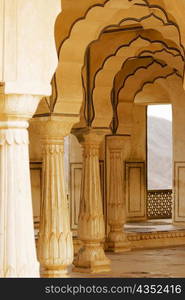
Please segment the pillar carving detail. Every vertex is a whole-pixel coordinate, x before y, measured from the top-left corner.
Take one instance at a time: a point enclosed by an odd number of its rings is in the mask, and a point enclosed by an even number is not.
[[[0,277],[39,277],[39,265],[37,260],[34,233],[31,191],[28,147],[29,141],[28,133],[27,129],[29,124],[27,122],[34,112],[40,100],[40,96],[22,95],[5,95],[1,94],[0,99]]]
[[[91,131],[81,136],[77,136],[83,148],[83,165],[82,180],[81,191],[80,210],[78,224],[78,235],[79,239],[83,242],[83,246],[80,250],[74,262],[75,267],[74,271],[95,273],[100,272],[105,272],[110,270],[110,261],[105,255],[102,243],[105,237],[105,228],[103,212],[102,199],[100,181],[99,156],[99,150],[100,144],[103,139],[104,135],[95,133]]]
[[[39,260],[42,266],[42,273],[43,277],[61,277],[66,274],[73,260],[73,248],[72,233],[70,227],[69,210],[67,201],[67,197],[65,189],[64,170],[64,137],[70,134],[70,131],[74,121],[63,121],[52,119],[48,120],[43,118],[38,124],[40,130],[43,154],[43,165],[42,192],[41,215],[38,246],[38,254]]]

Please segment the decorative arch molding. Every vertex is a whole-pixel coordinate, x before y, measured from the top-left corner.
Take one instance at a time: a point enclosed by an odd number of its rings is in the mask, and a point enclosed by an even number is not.
[[[138,87],[137,91],[135,93],[136,96],[134,96],[135,98],[130,102],[128,103],[132,103],[134,102],[141,97],[141,94],[144,89],[149,86],[150,87],[151,87],[150,93],[152,90],[152,86],[157,84],[161,82],[159,81],[162,80],[164,81],[169,79],[172,78],[178,79],[178,88],[180,83],[183,91],[182,82],[182,77],[179,77],[175,71],[173,70],[168,70],[168,72],[159,76],[153,76],[153,75],[148,73],[149,70],[147,70],[148,76],[147,74],[148,79]],[[122,118],[122,104],[127,104],[127,103],[119,101],[117,110],[119,122],[118,123],[118,127],[115,132],[114,134],[116,134],[119,127],[120,122],[120,118]],[[173,90],[173,84],[171,81],[171,88],[170,85],[167,85],[165,91],[163,87],[161,89],[164,93],[169,95],[167,100],[169,99]],[[158,92],[160,92],[159,86],[158,88]],[[172,102],[170,101],[165,101],[168,103]],[[174,90],[177,91],[177,89]],[[156,100],[155,99],[154,104]],[[144,91],[143,94],[144,96]],[[140,91],[141,89],[141,93]]]
[[[162,99],[160,95],[166,96],[165,97],[166,102],[171,103],[170,92],[170,91],[164,88],[160,83],[161,78],[160,80],[157,80],[153,83],[145,86],[142,91],[137,94],[134,100],[134,103],[138,104],[141,103],[142,99],[146,99],[146,96],[147,98],[149,94],[150,95],[150,99],[149,97],[150,103],[158,103],[158,99]],[[166,82],[166,79],[167,81],[169,77],[165,78],[162,78],[162,80]],[[173,76],[177,77],[176,75]]]
[[[175,47],[173,43],[169,39],[164,41],[159,39],[163,37],[158,34],[156,36],[156,31],[148,31],[130,32],[126,34],[125,38],[126,40],[124,44],[116,45],[109,50],[111,51],[105,50],[105,57],[99,61],[99,65],[92,69],[90,66],[90,60],[92,56],[90,53],[90,48],[88,47],[86,55],[86,62],[87,70],[90,74],[87,74],[85,79],[83,75],[83,86],[85,89],[85,96],[84,115],[88,126],[91,126],[94,118],[94,112],[92,95],[95,88],[95,82],[96,78],[99,73],[104,67],[106,63],[111,57],[116,56],[117,52],[122,48],[128,48],[135,42],[139,39],[147,41],[153,45],[157,44],[162,45],[168,49],[174,52],[173,56],[180,56],[182,61],[185,61],[179,49]],[[99,49],[101,44],[107,40],[99,38],[101,39],[97,41],[93,44],[93,46],[97,43]],[[119,35],[117,39],[120,43],[121,40]],[[95,51],[97,47],[93,47],[93,51]],[[155,37],[152,37],[152,34],[155,34]],[[86,81],[86,86],[84,85]]]
[[[76,18],[71,22],[69,22],[68,29],[67,31],[66,29],[66,33],[65,35],[60,41],[56,41],[58,56],[59,56],[61,49],[65,41],[69,39],[71,34],[71,32],[76,23],[85,19],[88,13],[92,8],[97,7],[102,7],[110,0],[97,0],[96,3],[92,3],[94,4],[83,8],[82,9],[81,14],[82,14],[79,18],[79,16]],[[62,19],[67,19],[67,15],[66,17],[64,16],[65,10],[65,6],[64,8],[64,12],[60,14],[61,21]],[[58,20],[58,29],[57,27],[58,31],[62,25],[60,20],[60,23]],[[77,4],[79,7],[79,0]],[[67,1],[69,0],[65,0]],[[93,2],[95,2],[94,0]]]
[[[109,0],[103,7],[93,8],[89,11],[85,19],[76,23],[71,32],[70,38],[66,40],[61,49],[60,54],[60,61],[58,69],[56,74],[57,78],[58,98],[56,99],[54,112],[73,113],[79,113],[80,108],[82,103],[83,95],[81,80],[81,70],[83,65],[84,57],[87,46],[99,37],[104,30],[113,26],[118,26],[124,22],[125,18],[122,18],[124,13],[128,15],[129,10],[132,6],[128,1],[116,0],[118,1]],[[141,19],[145,18],[149,18],[152,16],[162,22],[164,26],[172,24],[167,24],[164,20],[152,13],[146,16],[147,8],[148,7],[142,8],[139,11],[140,15],[145,14],[139,18],[136,18],[136,22],[141,22]],[[79,45],[78,38],[80,31],[83,36],[83,29],[86,28],[87,34],[81,43],[81,48]],[[68,59],[74,48],[73,42],[78,48],[78,50],[73,57],[73,62]],[[94,23],[95,19],[98,23]],[[151,29],[155,26],[151,25]],[[73,69],[73,74],[71,73]],[[138,15],[138,8],[137,13]]]
[[[165,91],[166,95],[168,95],[168,100],[170,103],[173,99],[174,94],[175,94],[179,91],[180,87],[184,93],[182,82],[182,77],[181,77],[174,71],[165,76],[161,76],[157,77],[155,80],[150,80],[148,81],[136,92],[134,100],[137,103],[141,97],[142,99],[146,94],[146,90],[148,90],[149,89],[151,93],[151,99],[153,94],[154,99],[155,101],[155,94],[151,91],[155,88],[156,90],[158,87],[158,86]]]
[[[166,79],[171,76],[175,75],[180,78],[182,79],[182,76],[178,74],[176,70],[173,70],[173,71],[165,76],[159,76],[152,80],[146,81],[141,87],[138,91],[136,91],[133,101],[139,93],[142,92],[142,91],[144,88],[145,87],[148,85],[154,84],[157,80],[162,79]]]
[[[167,65],[178,72],[179,72],[179,75],[182,76],[180,71],[178,68],[176,69],[177,66],[175,58],[179,58],[180,60],[181,56],[175,54],[169,51],[165,48],[162,48],[162,49],[154,51],[150,50],[146,50],[148,51],[143,50],[140,52],[138,52],[136,56],[127,58],[127,59],[124,63],[120,71],[122,71],[124,67],[128,60],[133,59],[139,59],[147,57],[147,55],[144,55],[145,51],[148,54],[148,57],[153,57],[154,60],[158,61],[158,63],[161,61],[165,62],[163,63],[159,63],[162,65],[168,66]],[[119,99],[119,94],[120,92],[124,87],[127,80],[131,75],[132,77],[132,73],[130,74],[128,74],[125,79],[124,79],[120,85],[120,86],[117,91],[116,95]],[[155,57],[156,54],[160,54],[158,53],[163,54],[165,53],[168,54],[170,58],[168,64],[167,61],[163,58],[165,57]],[[115,80],[114,82],[113,89],[115,88]],[[174,62],[173,61],[172,59],[174,59]],[[117,74],[115,77],[116,78]]]
[[[122,48],[128,48],[135,42],[139,39],[146,41],[152,44],[160,44],[167,48],[169,50],[176,52],[176,55],[175,54],[171,54],[175,56],[180,56],[183,63],[184,59],[179,49],[175,47],[169,46],[169,44],[165,41],[161,40],[157,40],[153,38],[148,35],[148,38],[146,32],[142,32],[137,35],[127,43],[122,45],[119,45],[113,53],[108,55],[103,61],[103,62],[99,68],[97,70],[94,75],[93,84],[93,90],[95,86],[95,80],[97,76],[97,75],[104,67],[108,59],[109,59],[112,57],[117,55],[118,51]],[[139,54],[142,55],[144,51],[144,50]],[[169,43],[169,40],[168,41]]]
[[[102,120],[102,109],[100,110],[98,106],[96,108],[96,115],[94,120],[92,124],[93,127],[109,126],[112,116],[115,116],[115,111],[112,107],[112,102],[110,98],[110,96],[112,87],[111,85],[108,89],[108,92],[103,96],[102,96],[101,100],[104,100],[101,106],[102,107],[103,107],[104,114],[103,115],[104,116]],[[140,81],[145,80],[147,79],[145,77],[143,80],[143,69],[147,69],[147,70],[151,69],[151,71],[159,73],[163,73],[170,72],[167,70],[169,70],[168,66],[165,64],[160,63],[159,61],[153,60],[154,61],[150,62],[145,66],[140,66],[134,71],[132,76],[128,78],[130,78],[133,77],[135,81],[135,76],[138,75],[137,77],[138,77]],[[107,103],[105,102],[106,100],[107,102]],[[106,97],[107,95],[107,99]]]
[[[134,90],[132,89],[131,93],[126,95],[128,96],[125,98],[130,100],[125,101],[131,103],[133,100],[134,102],[135,95],[140,88],[147,82],[148,82],[148,78],[150,78],[150,82],[155,81],[156,78],[163,77],[161,78],[168,76],[168,75],[176,72],[176,70],[172,70],[171,68],[167,67],[159,68],[155,70],[155,72],[151,71],[151,65],[147,70],[143,70],[144,73],[140,74],[133,72],[136,73],[132,76],[129,76],[129,74],[126,78],[126,81],[124,80],[125,83],[127,80],[127,85],[126,86],[124,82],[124,87],[123,87],[121,91],[120,89],[119,96],[121,92],[126,94],[127,92],[125,91],[124,93],[124,88],[128,86],[132,83],[129,83],[128,81],[134,79],[135,82],[137,82],[137,84],[135,84]],[[116,103],[116,107],[114,107],[113,114],[113,119],[110,126],[113,133],[114,134],[116,134],[119,124],[119,105],[122,101],[120,99],[120,95],[117,99]],[[159,73],[160,75],[160,76],[158,75]]]
[[[88,125],[94,124],[95,112],[96,110],[96,115],[95,124],[98,119],[98,107],[100,104],[100,91],[101,89],[101,105],[103,104],[104,108],[107,112],[106,114],[107,120],[111,117],[108,112],[110,111],[106,106],[110,108],[111,102],[109,99],[112,98],[111,95],[112,86],[114,83],[115,74],[122,68],[124,67],[124,62],[127,60],[140,57],[139,56],[135,56],[135,52],[138,51],[141,46],[139,39],[145,42],[145,41],[151,43],[156,43],[156,41],[151,41],[150,39],[143,37],[139,34],[138,36],[131,41],[126,45],[120,45],[113,55],[109,56],[109,58],[104,61],[103,68],[99,72],[96,77],[96,81],[94,85],[95,87],[93,93],[91,105],[92,105],[91,110],[93,112],[91,121]],[[157,43],[160,43],[168,48],[169,48],[167,44],[158,40]],[[109,75],[109,81],[106,82],[107,75]],[[138,42],[138,48],[133,44]],[[99,114],[99,120],[101,117],[101,110]],[[129,59],[128,55],[133,55]],[[102,99],[106,99],[106,101],[102,101]],[[106,89],[105,86],[105,81],[106,83]],[[151,57],[150,55],[146,57]],[[165,67],[167,65],[164,63]],[[155,54],[155,51],[152,53]],[[131,49],[131,45],[133,46]],[[125,49],[126,46],[126,51]],[[172,56],[173,58],[173,53]],[[180,58],[180,53],[179,56]],[[113,100],[112,103],[113,105]],[[101,119],[100,121],[101,124]]]
[[[119,71],[114,78],[113,89],[112,87],[111,94],[111,101],[112,107],[113,117],[112,121],[110,125],[111,131],[115,134],[118,128],[118,113],[117,109],[119,104],[118,99],[120,91],[123,89],[126,83],[129,78],[134,77],[137,73],[138,71],[143,70],[147,70],[154,62],[158,63],[161,68],[165,68],[168,65],[155,59],[151,56],[148,56],[148,59],[151,59],[151,63],[146,67],[145,65],[144,67],[144,61],[145,61],[147,57],[137,56],[134,57],[131,57],[127,58],[122,67]],[[125,68],[128,64],[133,61],[136,62],[141,61],[141,66],[140,64],[139,68],[135,62],[132,68],[132,72],[128,73],[126,73]]]
[[[153,4],[150,4],[151,1],[149,0],[142,0],[143,2],[144,3],[138,2],[140,3],[136,2],[138,0],[129,0],[129,2],[134,2],[134,5],[147,7],[152,11],[157,9],[158,10],[163,11],[161,12],[165,15],[167,22],[171,23],[174,27],[175,26],[178,32],[180,44],[182,48],[185,55],[185,49],[184,45],[182,41],[181,26],[178,25],[178,15],[177,17],[171,9],[170,14],[168,11],[169,0],[168,3],[168,4],[166,7],[164,1],[161,0],[153,1],[157,3]],[[160,6],[159,4],[160,2]],[[173,21],[172,19],[173,17]]]

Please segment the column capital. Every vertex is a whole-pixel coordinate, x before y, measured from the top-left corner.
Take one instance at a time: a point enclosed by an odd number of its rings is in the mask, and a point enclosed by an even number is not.
[[[131,136],[129,135],[110,135],[106,137],[109,149],[114,150],[118,149],[122,149],[125,143],[125,140],[130,140]]]
[[[40,135],[42,140],[47,140],[49,141],[50,139],[55,140],[60,140],[71,133],[71,129],[75,123],[77,123],[79,119],[78,117],[71,117],[55,116],[49,115],[51,116],[33,118],[31,121],[32,122],[32,126],[36,126],[37,130]]]
[[[0,95],[0,145],[4,145],[6,144],[11,145],[15,144],[19,145],[24,144],[28,144],[28,134],[26,129],[27,129],[29,125],[28,121],[32,116],[36,110],[41,96],[25,95],[20,95],[14,94],[10,95],[6,95],[2,92]]]
[[[38,105],[41,98],[41,96],[37,95],[17,94],[9,94],[5,95],[6,94],[0,94],[0,116],[1,122],[10,122],[6,124],[6,129],[8,125],[8,127],[12,128],[12,126],[19,127],[17,121],[26,121],[30,119],[32,117],[36,110]]]
[[[109,130],[103,129],[85,128],[81,128],[79,129],[73,129],[72,133],[76,136],[79,142],[79,143],[84,144],[91,144],[91,143],[95,144],[95,143],[99,145],[102,141],[105,135],[107,135],[109,132]]]

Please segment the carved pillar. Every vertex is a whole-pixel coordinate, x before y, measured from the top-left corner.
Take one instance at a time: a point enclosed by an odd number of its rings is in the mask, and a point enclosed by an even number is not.
[[[126,145],[124,142],[123,136],[107,136],[107,145],[109,153],[108,160],[109,158],[108,169],[108,173],[109,171],[108,178],[109,178],[108,183],[108,223],[110,226],[110,231],[108,237],[108,250],[115,252],[122,252],[130,250],[130,243],[128,242],[126,234],[124,230],[124,225],[126,221],[125,191],[124,193],[124,189],[125,185],[123,173],[124,172],[123,167],[124,163],[123,150]]]
[[[66,274],[68,266],[72,265],[73,257],[73,250],[72,233],[70,229],[69,211],[65,189],[64,168],[64,137],[70,134],[71,126],[77,121],[72,119],[60,120],[52,117],[48,119],[40,118],[39,124],[42,136],[43,160],[43,173],[42,194],[41,215],[38,248],[38,257],[43,269],[42,273],[44,277],[59,277]]]
[[[28,145],[29,141],[27,128],[28,124],[27,120],[32,116],[38,104],[39,100],[39,96],[19,95],[1,95],[0,98],[0,277],[39,277],[39,265],[37,261],[34,236],[31,193],[29,161]]]
[[[92,130],[90,131],[82,131],[82,135],[78,134],[77,135],[78,138],[83,147],[83,167],[81,191],[80,210],[78,224],[78,235],[79,239],[83,242],[83,247],[79,251],[77,257],[74,262],[75,267],[74,271],[81,272],[91,272],[89,273],[105,272],[110,270],[110,264],[109,260],[105,255],[104,250],[101,243],[105,237],[105,228],[103,212],[102,199],[100,183],[99,154],[99,150],[100,144],[104,136],[104,134]]]

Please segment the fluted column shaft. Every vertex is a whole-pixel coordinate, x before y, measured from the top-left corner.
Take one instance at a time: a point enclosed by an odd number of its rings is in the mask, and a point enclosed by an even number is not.
[[[109,182],[108,187],[109,185],[108,206],[108,222],[110,226],[110,231],[108,237],[108,247],[109,251],[117,252],[121,252],[126,251],[130,249],[129,243],[127,239],[126,234],[124,231],[124,225],[126,221],[125,195],[124,190],[125,182],[124,184],[123,171],[124,173],[123,166],[124,163],[123,158],[123,153],[124,141],[122,136],[109,136],[107,139],[107,143],[109,151]]]
[[[43,171],[42,194],[41,215],[38,246],[38,254],[39,260],[42,266],[42,275],[45,277],[61,277],[67,272],[68,266],[72,265],[73,257],[73,250],[72,233],[70,229],[69,208],[68,210],[67,198],[65,190],[64,167],[64,137],[70,133],[71,126],[63,122],[52,120],[40,122],[42,137],[43,159]]]
[[[83,242],[84,246],[80,250],[74,263],[75,265],[75,271],[84,272],[101,272],[110,270],[110,263],[108,259],[105,255],[103,248],[101,244],[105,237],[105,228],[103,212],[101,191],[100,180],[99,157],[99,149],[103,136],[91,132],[86,135],[84,135],[82,140],[80,139],[81,143],[83,147],[83,168],[82,179],[81,192],[80,209],[78,225],[78,235],[79,239]]]
[[[0,277],[39,277],[39,265],[37,261],[34,234],[32,206],[28,147],[29,140],[27,131],[28,125],[27,119],[32,115],[39,101],[39,97],[11,95],[7,96],[1,94],[0,101],[0,106],[1,110],[0,119]]]

